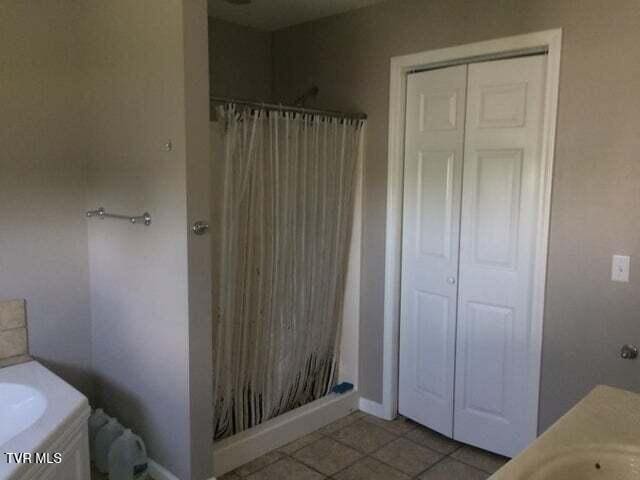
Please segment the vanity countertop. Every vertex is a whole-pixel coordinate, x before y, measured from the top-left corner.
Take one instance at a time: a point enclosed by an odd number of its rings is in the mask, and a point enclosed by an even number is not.
[[[527,448],[494,474],[490,480],[509,480],[531,478],[555,478],[542,475],[540,471],[548,467],[549,463],[563,456],[577,455],[573,452],[582,452],[583,458],[593,459],[593,466],[599,470],[598,456],[604,457],[611,451],[622,452],[629,451],[636,459],[640,448],[640,395],[608,386],[597,386],[584,398],[539,437]],[[601,478],[615,478],[606,476],[603,470]],[[589,457],[584,456],[584,452],[589,452]]]

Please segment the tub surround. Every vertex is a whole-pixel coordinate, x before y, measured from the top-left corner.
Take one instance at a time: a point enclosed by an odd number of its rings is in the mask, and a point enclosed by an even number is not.
[[[34,359],[29,355],[20,355],[18,356],[11,357],[4,359],[0,359],[0,369],[28,362]]]
[[[526,449],[493,475],[490,480],[512,480],[530,478],[547,478],[542,470],[543,465],[547,470],[551,461],[572,462],[578,469],[582,467],[582,462],[592,461],[594,468],[606,469],[608,465],[602,460],[602,465],[598,464],[600,457],[613,457],[606,452],[617,452],[618,457],[633,451],[636,459],[640,452],[640,438],[638,434],[640,426],[640,395],[635,393],[607,386],[598,386],[539,437]],[[567,478],[561,475],[556,478]]]
[[[25,301],[23,300],[5,300],[0,302],[0,367],[22,362],[28,354],[28,342]]]

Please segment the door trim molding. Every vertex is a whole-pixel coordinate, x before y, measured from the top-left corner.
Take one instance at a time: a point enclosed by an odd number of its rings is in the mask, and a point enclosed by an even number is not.
[[[538,411],[543,324],[552,183],[557,116],[562,36],[561,28],[395,57],[391,58],[390,77],[388,160],[385,263],[384,329],[383,344],[383,418],[393,419],[398,413],[399,341],[402,224],[405,103],[407,74],[412,71],[457,64],[465,60],[473,61],[503,58],[513,52],[514,56],[527,51],[547,51],[547,68],[545,86],[540,185],[538,203],[538,221],[535,245],[536,253],[533,284],[530,351],[529,359],[533,369],[529,386],[529,408],[535,412],[528,427],[532,438],[536,438],[538,430]]]

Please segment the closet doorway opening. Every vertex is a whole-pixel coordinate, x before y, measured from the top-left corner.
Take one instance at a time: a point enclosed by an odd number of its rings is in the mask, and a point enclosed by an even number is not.
[[[393,58],[391,69],[383,371],[382,415],[390,419],[401,413],[452,438],[504,455],[513,456],[537,437],[544,301],[554,147],[557,109],[561,37],[561,30],[552,30]]]

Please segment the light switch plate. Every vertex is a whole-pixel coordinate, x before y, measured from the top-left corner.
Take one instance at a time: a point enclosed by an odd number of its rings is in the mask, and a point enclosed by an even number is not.
[[[612,264],[612,268],[611,277],[612,281],[621,282],[629,282],[630,256],[617,255],[613,255]]]

